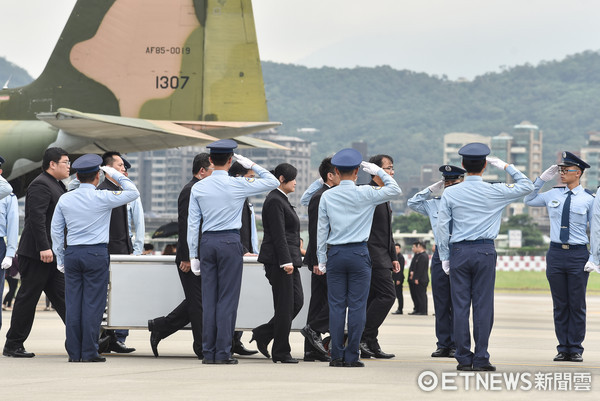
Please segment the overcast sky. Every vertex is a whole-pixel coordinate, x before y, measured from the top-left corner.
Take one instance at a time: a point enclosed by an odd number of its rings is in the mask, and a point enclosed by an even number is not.
[[[472,78],[483,73],[500,71],[501,66],[509,67],[526,63],[536,64],[543,60],[559,60],[568,55],[588,50],[600,50],[600,1],[594,0],[378,0],[254,0],[253,4],[260,52],[262,60],[299,64],[314,67],[326,66],[341,67],[388,65],[396,68],[447,76],[452,79],[461,77]],[[76,0],[0,0],[0,55],[25,69],[34,77],[40,75]]]

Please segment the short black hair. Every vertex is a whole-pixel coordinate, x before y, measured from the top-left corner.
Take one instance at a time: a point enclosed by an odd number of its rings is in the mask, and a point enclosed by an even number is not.
[[[397,246],[401,248],[402,248],[401,244],[399,243],[395,243],[395,246]]]
[[[145,243],[143,246],[146,251],[150,250],[154,250],[154,245],[150,243]]]
[[[209,158],[209,154],[205,152],[206,153],[200,153],[195,156],[193,160],[193,161],[192,171],[193,175],[197,175],[201,168],[208,169],[211,163]]]
[[[485,166],[486,160],[487,159],[475,159],[477,160],[463,158],[463,159],[462,163],[465,170],[469,173],[478,173],[482,172]]]
[[[277,166],[273,172],[274,176],[279,180],[279,176],[283,176],[284,180],[283,183],[289,182],[295,179],[297,175],[297,169],[292,165],[288,163],[282,163]]]
[[[250,169],[244,167],[237,161],[233,163],[232,164],[228,172],[229,176],[236,177],[242,177],[246,175]]]
[[[210,154],[210,158],[215,166],[225,166],[229,160],[233,155],[232,151],[229,153],[212,153]]]
[[[388,155],[384,154],[377,154],[379,155],[372,156],[369,160],[369,162],[375,164],[379,167],[382,167],[383,163],[383,159],[385,158],[389,159],[392,164],[394,161],[392,157]]]
[[[94,171],[96,172],[84,173],[79,173],[78,171],[77,176],[78,180],[82,183],[89,183],[93,182],[95,178],[98,173],[98,171]]]
[[[103,161],[102,162],[102,166],[106,166],[112,164],[114,161],[114,156],[122,157],[120,153],[121,152],[113,151],[108,151],[110,152],[105,152],[102,156]]]
[[[413,245],[417,246],[421,246],[424,249],[426,249],[426,246],[422,241],[418,240],[413,242]]]
[[[43,158],[42,167],[44,171],[48,170],[50,166],[50,162],[58,163],[63,156],[68,156],[68,152],[63,149],[59,147],[52,147],[45,150]]]
[[[327,177],[329,172],[330,173],[335,174],[335,169],[333,165],[331,163],[331,157],[325,157],[327,158],[323,159],[319,167],[319,174],[325,183],[326,182],[328,177]]]

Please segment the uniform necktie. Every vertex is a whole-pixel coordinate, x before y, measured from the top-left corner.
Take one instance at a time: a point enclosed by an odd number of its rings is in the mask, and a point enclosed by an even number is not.
[[[567,244],[569,239],[569,227],[570,207],[572,191],[568,191],[566,200],[565,200],[562,212],[561,220],[560,237],[561,243]]]

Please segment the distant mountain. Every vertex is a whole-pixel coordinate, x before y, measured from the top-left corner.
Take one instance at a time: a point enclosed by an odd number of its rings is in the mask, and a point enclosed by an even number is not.
[[[10,62],[3,57],[0,57],[0,88],[4,87],[4,86],[8,81],[8,87],[14,88],[15,87],[23,86],[31,82],[34,79],[24,69]]]

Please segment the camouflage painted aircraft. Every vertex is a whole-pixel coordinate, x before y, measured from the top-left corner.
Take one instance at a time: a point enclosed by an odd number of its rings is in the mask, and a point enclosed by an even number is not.
[[[73,155],[118,150],[123,153],[204,144],[223,138],[234,138],[244,147],[280,147],[272,143],[245,135],[280,125],[269,121],[252,9],[251,0],[78,0],[44,71],[38,79],[24,87],[0,90],[0,152],[8,161],[1,167],[18,195],[22,195],[31,179],[39,173],[43,151],[50,146],[60,146]]]

